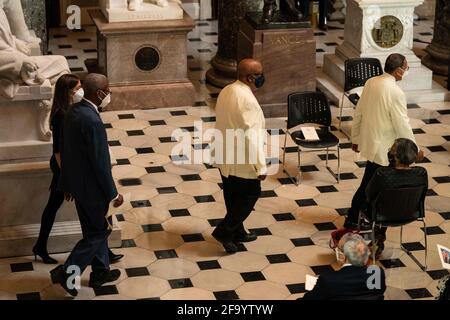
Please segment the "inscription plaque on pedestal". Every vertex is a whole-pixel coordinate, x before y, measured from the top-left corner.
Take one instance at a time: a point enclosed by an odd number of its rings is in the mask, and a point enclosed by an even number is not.
[[[158,50],[153,47],[149,46],[144,46],[137,51],[135,55],[135,64],[138,69],[142,71],[146,71],[147,72],[152,71],[158,67],[160,62],[160,55],[158,51]]]

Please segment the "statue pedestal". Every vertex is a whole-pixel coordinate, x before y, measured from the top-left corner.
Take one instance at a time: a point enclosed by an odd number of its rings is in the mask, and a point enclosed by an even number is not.
[[[0,98],[0,108],[2,112],[0,119],[0,241],[0,257],[30,255],[39,234],[41,215],[47,202],[49,194],[49,187],[52,177],[52,173],[49,167],[49,159],[52,152],[52,137],[48,125],[48,118],[51,106],[50,101],[52,97],[52,87],[47,80],[42,86],[21,86],[13,100]],[[70,251],[82,236],[77,214],[73,203],[66,202],[58,212],[55,224],[49,239],[49,253]],[[121,246],[121,235],[120,230],[116,226],[110,238],[110,246]]]
[[[323,72],[318,77],[318,87],[327,93],[330,99],[336,103],[340,102],[345,81],[344,70],[344,61],[350,58],[367,57],[378,58],[383,65],[387,57],[393,53],[403,54],[407,59],[410,69],[408,77],[399,83],[407,95],[408,103],[443,101],[446,94],[446,90],[433,82],[431,70],[421,64],[420,59],[412,52],[413,40],[413,20],[414,8],[424,1],[420,0],[348,0],[346,20],[344,35],[345,41],[336,48],[335,54],[325,55],[324,60]],[[336,88],[340,89],[336,93]]]
[[[147,109],[169,107],[191,106],[195,98],[195,90],[187,75],[187,35],[195,26],[194,21],[185,12],[183,19],[175,20],[126,22],[109,23],[100,10],[91,10],[89,12],[97,28],[98,50],[98,68],[100,72],[108,76],[113,98],[107,110],[120,110]]]
[[[108,22],[121,22],[144,21],[167,20],[183,19],[184,14],[183,10],[179,4],[175,2],[169,2],[169,6],[165,7],[161,7],[153,3],[143,2],[139,10],[137,11],[131,11],[126,8],[107,8],[106,4],[101,4],[102,11],[106,18]]]
[[[242,20],[238,40],[238,61],[248,57],[260,60],[263,64],[266,81],[264,87],[257,91],[256,95],[266,117],[276,117],[287,116],[287,98],[289,94],[301,91],[315,91],[316,85],[315,75],[316,69],[315,57],[316,53],[316,45],[309,22],[284,22],[265,24],[260,23],[261,19],[260,14],[252,13]]]

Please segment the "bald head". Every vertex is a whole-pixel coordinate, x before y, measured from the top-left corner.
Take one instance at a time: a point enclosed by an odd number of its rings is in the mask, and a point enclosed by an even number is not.
[[[256,90],[257,88],[255,85],[255,81],[257,77],[263,74],[263,68],[262,64],[258,60],[252,59],[245,59],[241,60],[238,66],[238,79],[248,85],[252,90]]]
[[[107,77],[101,74],[93,73],[89,73],[85,78],[83,82],[83,88],[85,95],[86,99],[90,100],[94,102],[93,100],[98,99],[98,90],[107,91],[108,91],[109,82],[108,81]]]

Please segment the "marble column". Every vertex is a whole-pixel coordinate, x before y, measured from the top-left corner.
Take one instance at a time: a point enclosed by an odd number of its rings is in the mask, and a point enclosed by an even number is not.
[[[448,64],[450,53],[450,1],[446,0],[436,0],[436,10],[433,39],[430,45],[426,49],[427,54],[422,58],[422,63],[434,71],[435,73],[446,76],[448,73],[449,68]]]
[[[236,78],[237,66],[237,41],[240,23],[240,20],[244,17],[247,12],[254,11],[259,11],[262,6],[263,2],[262,0],[218,0],[219,12],[218,50],[216,55],[211,62],[212,68],[207,72],[206,77],[207,81],[211,84],[218,87],[223,87],[234,81]]]
[[[21,0],[24,13],[25,20],[29,29],[35,31],[37,37],[42,40],[41,45],[42,52],[47,53],[47,34],[46,11],[46,5],[45,0]]]

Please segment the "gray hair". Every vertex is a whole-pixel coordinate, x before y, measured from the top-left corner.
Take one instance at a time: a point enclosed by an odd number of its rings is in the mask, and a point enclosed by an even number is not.
[[[354,266],[364,266],[367,262],[370,254],[370,250],[362,237],[358,235],[353,235],[345,242],[343,250],[348,262]]]
[[[412,140],[404,138],[400,138],[395,141],[397,146],[396,153],[396,157],[401,164],[408,165],[414,163],[417,158],[418,152],[418,148],[417,146]]]

